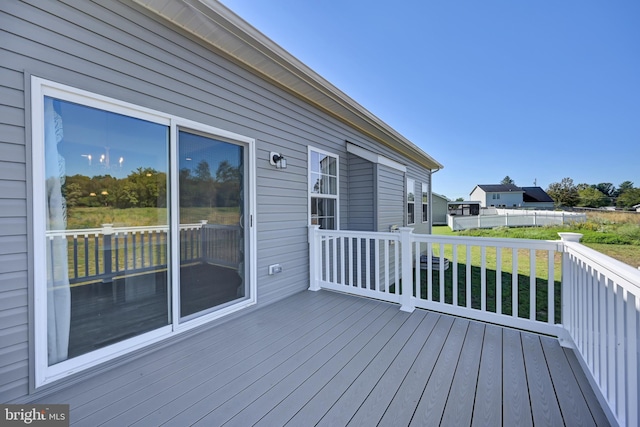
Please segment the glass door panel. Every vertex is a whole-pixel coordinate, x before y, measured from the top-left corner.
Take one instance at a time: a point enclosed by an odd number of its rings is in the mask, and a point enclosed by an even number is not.
[[[167,266],[168,244],[167,182],[169,126],[50,97],[44,97],[45,202],[46,209],[47,319],[48,362],[50,366],[168,325],[170,320]]]
[[[245,189],[244,181],[245,171],[245,150],[243,146],[218,140],[191,132],[179,131],[178,151],[179,161],[180,277],[180,319],[185,320],[196,317],[246,297],[244,233]]]

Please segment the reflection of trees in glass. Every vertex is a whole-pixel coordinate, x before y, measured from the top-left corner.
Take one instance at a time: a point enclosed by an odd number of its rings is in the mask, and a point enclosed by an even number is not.
[[[193,175],[190,169],[186,168],[181,169],[179,174],[180,192],[180,203],[181,207],[234,207],[239,205],[240,199],[240,167],[234,167],[227,161],[220,162],[214,178],[212,177],[209,164],[203,160],[197,166]]]
[[[83,175],[75,175],[67,177],[63,190],[63,194],[66,198],[70,207],[92,207],[105,206],[117,208],[146,207],[166,207],[166,173],[150,168],[139,167],[125,178],[119,179],[115,178],[110,175],[101,175],[90,177]]]

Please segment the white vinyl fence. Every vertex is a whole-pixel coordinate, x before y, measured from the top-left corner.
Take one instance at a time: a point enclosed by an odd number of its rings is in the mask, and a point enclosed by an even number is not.
[[[495,209],[493,209],[497,213],[493,215],[461,216],[447,216],[448,226],[454,231],[479,228],[494,228],[503,226],[510,227],[558,225],[576,222],[582,222],[586,221],[586,213],[546,211],[538,210]]]

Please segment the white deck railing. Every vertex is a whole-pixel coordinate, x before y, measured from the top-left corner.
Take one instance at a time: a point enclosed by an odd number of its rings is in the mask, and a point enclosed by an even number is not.
[[[405,312],[418,307],[558,337],[563,345],[575,348],[578,357],[612,422],[632,426],[640,426],[639,395],[640,271],[634,269],[571,240],[576,236],[572,233],[563,233],[562,240],[550,241],[515,239],[496,239],[412,234],[412,228],[401,228],[399,233],[385,233],[321,230],[312,225],[309,230],[310,254],[310,290],[324,288],[399,303]]]

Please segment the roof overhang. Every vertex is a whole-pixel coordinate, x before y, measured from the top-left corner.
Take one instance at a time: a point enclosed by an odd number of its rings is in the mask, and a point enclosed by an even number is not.
[[[216,0],[131,0],[138,4],[187,31],[205,42],[209,47],[254,73],[272,82],[308,103],[322,110],[346,124],[430,170],[443,169],[442,165],[422,150],[337,88]]]

